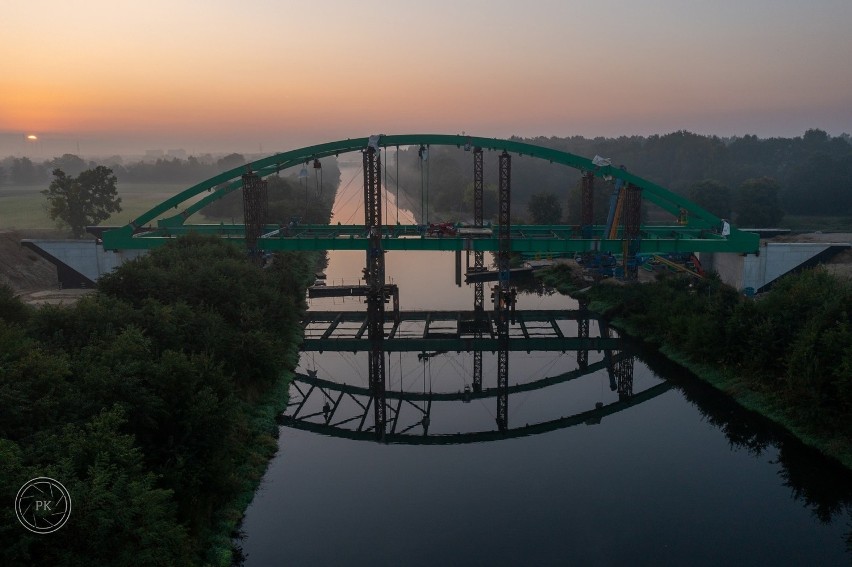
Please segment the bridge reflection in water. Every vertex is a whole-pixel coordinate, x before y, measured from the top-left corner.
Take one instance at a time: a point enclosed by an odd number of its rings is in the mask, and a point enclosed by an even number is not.
[[[537,378],[526,376],[505,388],[473,375],[477,366],[464,381],[464,389],[451,391],[443,384],[443,390],[435,391],[424,382],[423,387],[404,386],[400,379],[398,389],[390,387],[378,393],[372,387],[354,385],[351,371],[342,376],[330,376],[323,368],[307,370],[297,374],[292,384],[289,406],[281,418],[282,425],[335,437],[405,444],[460,444],[498,440],[537,434],[582,424],[596,424],[606,417],[661,395],[672,387],[665,381],[638,392],[634,391],[633,376],[634,355],[627,351],[623,340],[602,321],[594,320],[600,335],[591,337],[589,312],[582,310],[518,311],[510,328],[508,343],[499,344],[488,312],[478,328],[471,328],[474,312],[400,312],[397,318],[386,323],[383,344],[386,367],[390,368],[392,353],[408,353],[409,363],[423,365],[424,375],[431,360],[463,352],[481,356],[483,351],[496,353],[500,346],[520,357],[529,352],[551,352],[554,360],[565,355],[570,356],[572,369]],[[364,337],[367,326],[367,314],[351,312],[344,313],[312,312],[306,319],[304,350],[337,352],[369,353],[372,343]],[[560,407],[574,406],[570,413],[516,426],[508,419],[510,400],[532,392],[549,397],[548,405],[559,405],[566,393],[558,386],[581,380],[608,380],[609,389],[618,397],[609,403],[589,402],[587,407],[577,407],[576,399]],[[448,424],[438,421],[481,404],[507,412],[505,422],[496,421],[497,429],[458,431],[449,432],[457,423]],[[375,404],[382,404],[384,411],[375,411]],[[577,336],[568,336],[574,329]]]
[[[484,284],[480,281],[474,284],[473,310],[465,312],[399,312],[399,289],[385,278],[385,252],[382,234],[381,162],[377,147],[371,143],[363,152],[366,233],[370,241],[366,252],[363,284],[357,292],[366,298],[366,314],[309,313],[304,322],[303,351],[364,352],[367,363],[367,387],[352,387],[318,375],[317,369],[299,377],[293,388],[296,392],[283,420],[286,424],[339,436],[372,439],[382,442],[457,443],[517,436],[584,423],[597,423],[605,416],[665,391],[665,387],[655,387],[636,397],[633,386],[633,357],[623,351],[623,343],[600,321],[596,327],[602,331],[598,337],[591,334],[590,313],[583,304],[577,311],[516,311],[518,289],[510,285],[511,229],[510,201],[511,157],[505,150],[499,157],[497,283],[490,292],[492,309],[486,309]],[[602,401],[567,416],[513,428],[509,419],[509,398],[520,386],[510,387],[510,352],[576,351],[576,370],[554,377],[528,381],[523,390],[528,392],[574,380],[598,370],[589,362],[591,350],[605,353],[599,370],[607,368],[611,389],[618,392],[618,401],[605,406]],[[497,430],[434,434],[434,405],[494,397],[497,409],[493,415]],[[473,352],[473,368],[469,383],[461,392],[438,394],[426,389],[425,365],[434,353],[454,352]],[[417,394],[402,387],[402,352],[419,352],[424,365],[423,391]],[[484,383],[483,350],[496,354],[495,388]],[[391,364],[390,353],[400,353],[400,390],[388,386]],[[475,153],[475,193],[482,191],[481,151]],[[474,226],[482,227],[483,215],[482,198],[475,196]],[[475,250],[473,274],[484,271],[483,256]],[[342,288],[335,293],[351,295],[356,291]],[[574,326],[576,337],[562,330]],[[385,304],[393,302],[393,311],[386,310]],[[457,256],[457,280],[461,256]],[[526,374],[514,369],[514,376]]]

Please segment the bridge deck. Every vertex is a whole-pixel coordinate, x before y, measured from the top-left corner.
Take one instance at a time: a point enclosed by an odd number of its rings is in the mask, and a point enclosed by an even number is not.
[[[510,234],[512,252],[544,255],[598,250],[603,252],[622,253],[624,244],[620,234],[614,239],[603,238],[604,227],[593,227],[590,238],[583,238],[579,227],[570,225],[514,225]],[[369,246],[368,232],[363,225],[305,225],[293,227],[278,225],[267,225],[265,232],[258,241],[258,248],[269,251],[352,250],[367,250]],[[642,226],[638,251],[642,253],[737,252],[754,252],[757,236],[740,233],[726,237],[709,230],[679,226],[655,226]],[[479,251],[499,251],[499,242],[496,234],[427,235],[421,225],[389,225],[382,228],[382,246],[384,250]],[[128,238],[116,234],[108,245],[117,249],[148,249],[160,246],[180,235],[191,232],[218,235],[244,246],[244,225],[201,224],[137,229],[136,234]]]
[[[400,311],[398,320],[387,320],[382,349],[389,352],[459,351],[496,351],[502,347],[496,333],[496,324],[493,312],[485,311],[478,315],[473,311]],[[619,338],[597,337],[582,338],[567,336],[560,324],[568,321],[588,318],[588,313],[574,310],[527,310],[516,312],[514,324],[511,324],[507,351],[545,351],[599,350],[619,349]],[[304,322],[303,351],[358,351],[368,348],[366,312],[323,312],[307,312]]]

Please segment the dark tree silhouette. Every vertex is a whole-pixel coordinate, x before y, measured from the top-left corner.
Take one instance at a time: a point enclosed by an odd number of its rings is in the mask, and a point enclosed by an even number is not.
[[[117,179],[112,170],[104,166],[98,166],[93,169],[83,171],[76,177],[67,176],[60,168],[53,171],[54,179],[47,190],[41,192],[47,197],[50,217],[70,227],[75,238],[83,237],[86,225],[93,225],[109,218],[112,213],[121,211],[121,200],[117,195],[116,183]]]

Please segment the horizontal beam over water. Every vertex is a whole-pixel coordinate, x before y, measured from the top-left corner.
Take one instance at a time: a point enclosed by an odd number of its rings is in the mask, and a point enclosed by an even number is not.
[[[472,310],[400,310],[399,315],[399,322],[420,321],[429,320],[433,322],[463,320],[471,320],[476,318],[476,312]],[[594,319],[589,311],[575,310],[542,309],[517,311],[515,315],[518,319],[522,318],[526,322],[546,322],[552,320],[575,320],[587,318]],[[303,318],[303,324],[326,322],[331,322],[337,320],[341,322],[361,322],[367,318],[366,313],[357,311],[308,311]],[[486,311],[482,313],[483,317],[488,318],[492,317],[494,313]]]
[[[390,338],[381,341],[381,349],[387,352],[412,352],[445,351],[465,352],[472,351],[496,351],[501,349],[503,344],[498,338],[452,337],[419,337],[415,338]],[[567,351],[588,350],[601,351],[621,348],[624,344],[622,339],[601,337],[589,338],[550,337],[536,338],[513,337],[508,339],[506,350],[530,352],[537,351]],[[300,346],[303,351],[318,352],[330,351],[341,352],[369,351],[372,343],[365,335],[361,338],[327,338],[305,339]]]
[[[381,349],[390,352],[462,351],[495,351],[501,348],[500,340],[489,331],[494,328],[493,313],[489,311],[481,312],[478,316],[483,325],[481,337],[475,337],[474,330],[477,315],[476,311],[399,311],[398,323],[388,318]],[[539,351],[616,350],[623,346],[622,339],[615,337],[593,337],[589,338],[565,337],[554,329],[555,322],[590,318],[589,312],[578,310],[525,310],[514,313],[518,328],[531,323],[548,323],[546,330],[534,329],[539,334],[526,333],[522,336],[510,336],[506,349],[512,351]],[[366,314],[362,312],[352,312],[308,311],[303,319],[303,326],[313,326],[306,332],[301,347],[305,351],[324,351],[355,352],[371,349],[371,343],[367,335],[350,328],[341,330],[340,325],[344,323],[365,327]],[[419,330],[405,329],[406,336],[398,336],[403,323],[427,323]],[[348,332],[349,336],[331,336],[336,332],[341,333]],[[461,332],[466,326],[471,330]]]
[[[591,238],[582,238],[578,227],[567,225],[516,225],[511,230],[511,248],[513,252],[545,255],[596,251],[620,254],[623,250],[624,240],[603,238],[604,227],[594,226]],[[363,225],[306,225],[290,228],[269,224],[256,245],[262,250],[275,251],[368,250],[369,238]],[[725,238],[710,230],[677,226],[643,226],[640,233],[639,253],[737,252],[742,253],[757,251],[757,235],[737,232]],[[484,235],[427,236],[418,225],[399,225],[384,227],[382,244],[383,250],[430,251],[499,251],[499,244],[496,234]],[[218,235],[244,247],[244,227],[240,225],[207,224],[164,227],[140,231],[134,236],[113,235],[108,246],[115,249],[146,249],[157,248],[183,234],[193,233]]]

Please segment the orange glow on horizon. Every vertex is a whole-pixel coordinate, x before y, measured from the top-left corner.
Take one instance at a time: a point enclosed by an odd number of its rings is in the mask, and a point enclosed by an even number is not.
[[[817,12],[803,5],[753,1],[773,8],[770,26],[759,9],[746,13],[718,3],[690,3],[662,0],[652,19],[647,9],[613,0],[582,4],[548,1],[533,11],[523,4],[507,3],[499,10],[482,11],[472,3],[391,3],[377,19],[345,0],[324,0],[321,19],[299,17],[314,12],[314,2],[296,0],[286,3],[249,0],[240,9],[223,2],[206,3],[205,8],[162,0],[118,7],[104,0],[92,0],[84,7],[51,0],[53,18],[41,18],[37,3],[23,3],[5,16],[6,31],[0,37],[0,132],[40,132],[39,145],[52,143],[53,133],[65,138],[140,139],[192,144],[197,148],[255,139],[267,145],[287,134],[319,143],[318,136],[360,136],[372,132],[467,132],[496,136],[645,135],[683,129],[712,134],[800,135],[807,127],[824,128],[834,135],[852,130],[852,72],[846,62],[852,55],[846,24],[852,17],[852,3]],[[597,20],[607,13],[607,28],[574,25]],[[244,25],[252,28],[249,36],[241,36]]]

